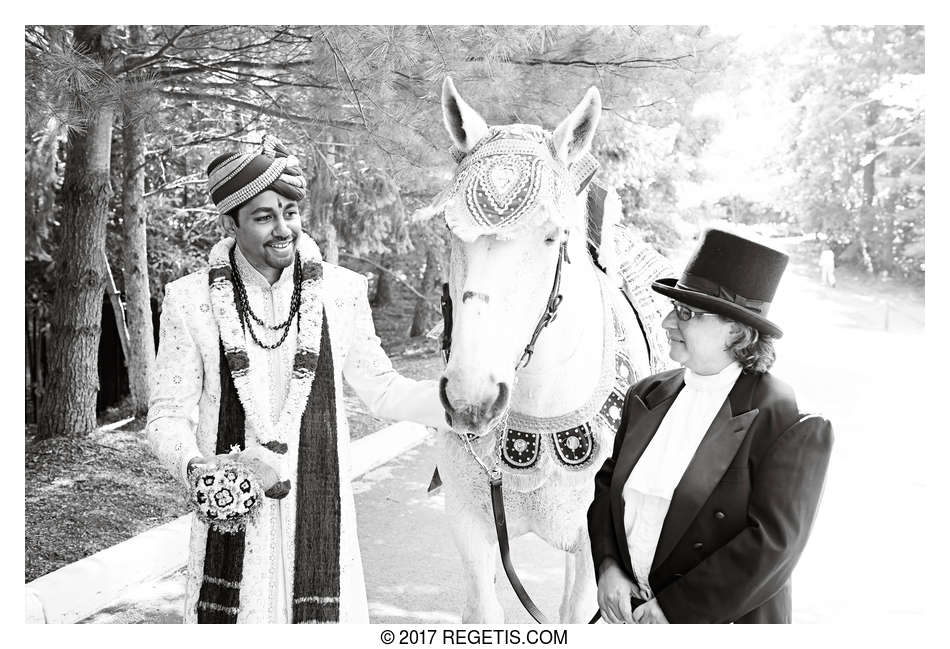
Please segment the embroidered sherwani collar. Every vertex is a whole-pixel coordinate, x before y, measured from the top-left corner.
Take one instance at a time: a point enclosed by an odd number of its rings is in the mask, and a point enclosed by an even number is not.
[[[273,285],[249,262],[239,246],[235,242],[234,246],[235,254],[235,262],[239,273],[245,284],[249,286],[254,286],[263,289],[276,291],[293,282],[293,265],[287,267],[282,270],[278,279]]]

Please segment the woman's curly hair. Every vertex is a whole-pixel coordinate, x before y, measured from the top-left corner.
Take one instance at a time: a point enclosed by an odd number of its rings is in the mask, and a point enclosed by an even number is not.
[[[774,363],[776,358],[774,343],[775,338],[761,333],[753,327],[737,321],[732,321],[733,327],[733,337],[726,348],[742,367],[745,372],[750,373],[754,372],[763,373],[768,371]]]

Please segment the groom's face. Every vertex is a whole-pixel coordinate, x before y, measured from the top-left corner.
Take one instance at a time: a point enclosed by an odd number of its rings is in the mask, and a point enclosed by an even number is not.
[[[235,227],[229,229],[229,234],[234,237],[246,259],[260,272],[271,281],[276,281],[283,269],[293,264],[297,242],[301,229],[300,211],[298,203],[283,196],[272,190],[266,190],[240,208],[236,219],[230,219]]]

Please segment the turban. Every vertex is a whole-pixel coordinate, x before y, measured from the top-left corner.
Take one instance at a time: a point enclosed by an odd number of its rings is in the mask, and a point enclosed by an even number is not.
[[[258,153],[245,154],[237,153],[225,153],[211,162],[207,169],[209,193],[219,212],[225,214],[239,208],[261,193],[270,189],[291,200],[300,201],[305,195],[305,182],[298,159],[294,156],[273,136],[265,135],[262,144],[262,150]]]

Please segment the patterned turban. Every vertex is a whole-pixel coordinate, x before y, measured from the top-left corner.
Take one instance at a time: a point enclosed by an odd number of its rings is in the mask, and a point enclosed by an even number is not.
[[[223,154],[211,162],[207,169],[209,193],[219,212],[225,215],[239,208],[264,191],[273,190],[290,200],[299,201],[305,197],[305,180],[300,168],[299,160],[294,156],[273,136],[264,135],[261,152],[248,154],[232,153]]]

